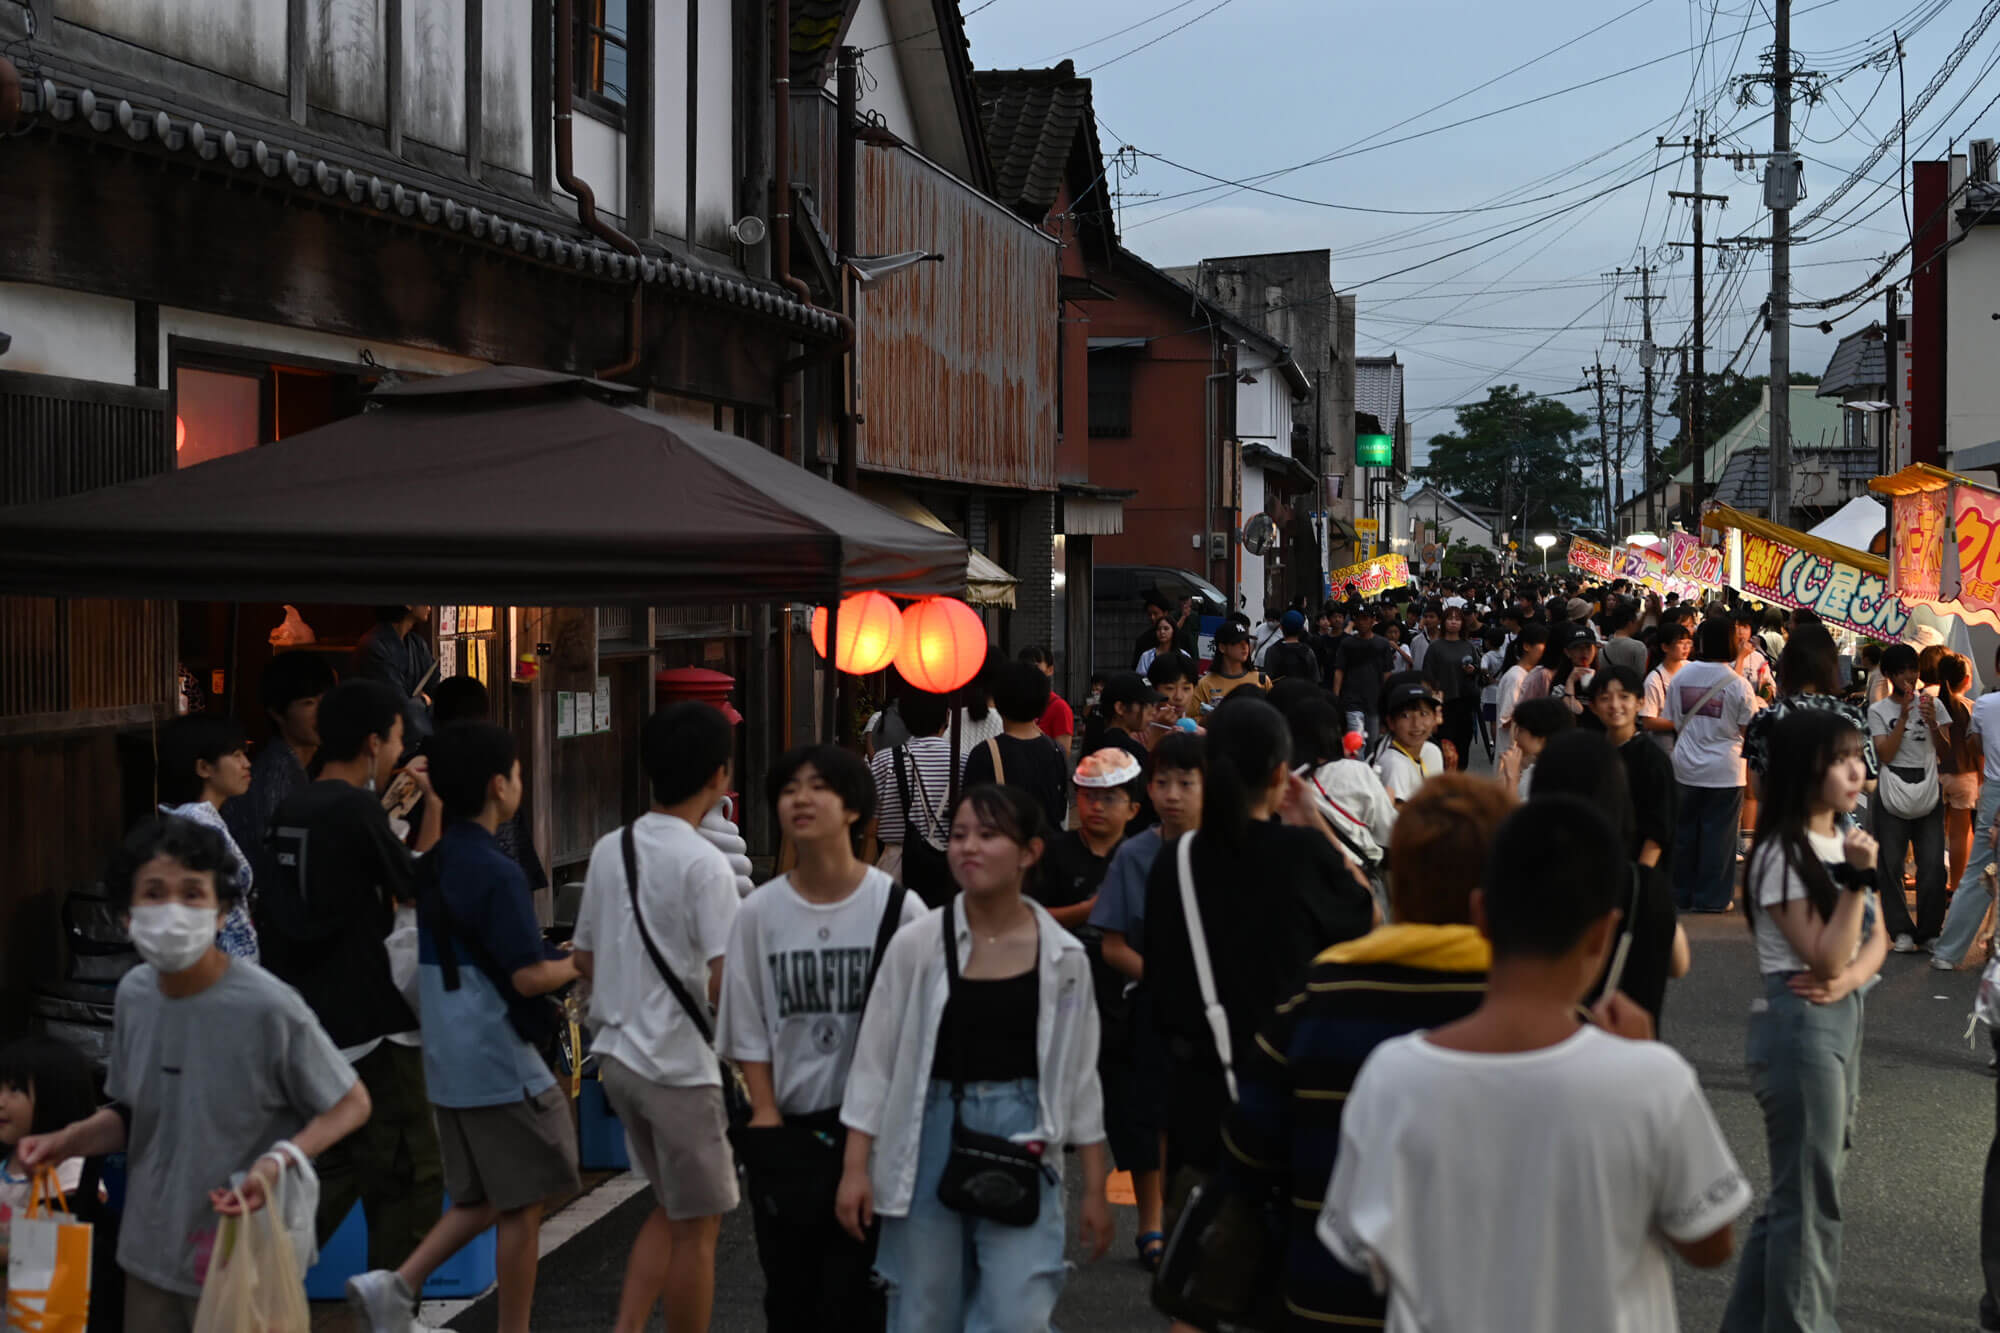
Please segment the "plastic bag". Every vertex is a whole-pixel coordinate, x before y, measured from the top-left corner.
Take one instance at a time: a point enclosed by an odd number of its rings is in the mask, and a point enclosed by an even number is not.
[[[419,930],[415,906],[402,905],[396,908],[393,927],[384,940],[393,984],[406,1001],[412,1012],[420,1014]]]
[[[44,1168],[35,1172],[28,1209],[12,1222],[7,1267],[8,1284],[4,1327],[10,1333],[86,1333],[90,1306],[93,1230],[90,1224],[78,1222],[71,1216],[54,1169]]]
[[[310,1315],[293,1246],[281,1223],[283,1176],[268,1191],[266,1208],[222,1219],[197,1309],[193,1333],[310,1333]]]
[[[290,1140],[280,1140],[264,1157],[276,1160],[287,1179],[281,1198],[274,1198],[268,1206],[275,1210],[292,1242],[298,1270],[303,1275],[317,1263],[319,1256],[316,1231],[316,1220],[321,1191],[319,1179],[310,1159]],[[243,1177],[239,1176],[231,1183],[240,1189]]]

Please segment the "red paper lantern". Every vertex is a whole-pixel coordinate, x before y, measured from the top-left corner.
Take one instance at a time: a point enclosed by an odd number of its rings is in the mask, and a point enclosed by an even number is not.
[[[851,595],[840,602],[837,647],[834,664],[840,671],[860,675],[872,674],[885,668],[895,659],[903,634],[903,623],[898,606],[887,596],[877,590]],[[811,626],[812,643],[821,657],[826,657],[826,607],[815,609]]]
[[[914,603],[902,611],[902,643],[894,662],[902,677],[919,690],[941,695],[958,689],[972,680],[984,665],[988,643],[985,627],[978,613],[958,598],[935,596]]]

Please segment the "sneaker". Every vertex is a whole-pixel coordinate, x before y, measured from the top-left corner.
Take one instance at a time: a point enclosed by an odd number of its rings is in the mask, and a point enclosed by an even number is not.
[[[1892,946],[1892,951],[1901,954],[1917,953],[1918,947],[1912,935],[1905,933],[1895,936]]]
[[[359,1333],[415,1333],[416,1299],[399,1275],[390,1270],[373,1270],[350,1278],[345,1285],[347,1301],[355,1313]]]
[[[1934,955],[1931,960],[1930,965],[1933,969],[1943,972],[1951,972],[1956,970],[1953,964],[1946,958]]]

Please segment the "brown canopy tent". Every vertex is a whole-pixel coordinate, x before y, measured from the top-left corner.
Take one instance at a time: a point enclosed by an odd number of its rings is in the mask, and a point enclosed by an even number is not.
[[[834,593],[876,588],[898,595],[964,594],[968,552],[963,539],[907,521],[744,440],[610,400],[622,388],[551,372],[502,367],[377,390],[366,413],[256,449],[145,479],[51,501],[0,508],[0,593],[17,595],[395,604],[416,595],[447,602],[576,606],[828,599]]]

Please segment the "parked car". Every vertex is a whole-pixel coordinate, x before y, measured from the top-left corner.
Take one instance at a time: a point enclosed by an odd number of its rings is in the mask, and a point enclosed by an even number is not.
[[[1181,597],[1192,597],[1201,625],[1198,659],[1205,665],[1212,653],[1212,635],[1229,609],[1227,596],[1200,575],[1167,565],[1099,565],[1093,569],[1093,669],[1099,671],[1128,670],[1136,664],[1135,643],[1148,622],[1144,604],[1147,594],[1157,590],[1170,607],[1178,608]]]

